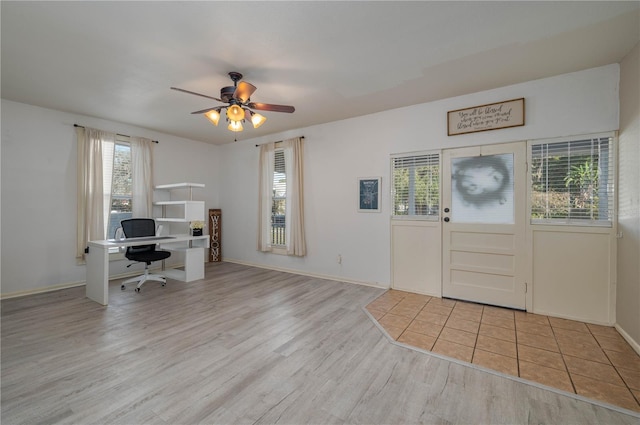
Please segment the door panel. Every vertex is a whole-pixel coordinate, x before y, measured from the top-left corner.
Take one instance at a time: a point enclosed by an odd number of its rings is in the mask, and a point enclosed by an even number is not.
[[[521,309],[525,309],[525,296],[526,250],[525,241],[526,143],[507,144],[447,150],[443,151],[443,231],[443,296],[453,298]]]

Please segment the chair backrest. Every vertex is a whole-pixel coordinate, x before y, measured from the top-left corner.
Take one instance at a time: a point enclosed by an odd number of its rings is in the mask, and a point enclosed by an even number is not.
[[[121,221],[121,226],[126,238],[145,237],[154,236],[156,235],[155,222],[153,219],[147,218],[133,218],[131,219],[126,219]],[[155,244],[151,244],[149,245],[144,245],[129,247],[128,246],[126,254],[134,254],[155,251]]]

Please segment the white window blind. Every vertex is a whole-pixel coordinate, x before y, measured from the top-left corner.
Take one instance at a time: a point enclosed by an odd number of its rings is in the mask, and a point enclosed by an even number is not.
[[[275,246],[284,246],[286,243],[285,235],[286,229],[286,210],[287,188],[287,180],[285,164],[285,157],[283,149],[276,149],[274,153],[274,163],[273,186],[271,226],[271,244]]]
[[[611,225],[614,211],[614,168],[613,135],[579,137],[557,141],[536,142],[531,145],[531,220],[533,224],[550,223],[559,223],[589,225]]]
[[[392,157],[393,191],[392,195],[393,203],[392,214],[394,218],[409,217],[438,220],[439,216],[440,186],[440,157],[439,153]]]

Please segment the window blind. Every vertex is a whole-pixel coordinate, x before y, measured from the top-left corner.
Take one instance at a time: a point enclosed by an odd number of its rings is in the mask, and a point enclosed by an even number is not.
[[[536,142],[531,145],[531,223],[560,223],[590,225],[611,225],[614,211],[614,167],[613,136],[592,136],[548,142]]]
[[[440,157],[439,153],[392,157],[392,169],[393,179],[392,194],[393,204],[392,215],[397,218],[405,216],[410,217],[439,220],[440,182]]]
[[[271,226],[271,245],[284,246],[286,242],[285,238],[286,226],[286,208],[287,180],[285,164],[285,157],[283,149],[276,149],[274,153],[274,165],[272,207]]]

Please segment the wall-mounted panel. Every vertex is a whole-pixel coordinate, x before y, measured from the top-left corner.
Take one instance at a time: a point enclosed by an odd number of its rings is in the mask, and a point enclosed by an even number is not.
[[[532,269],[533,313],[553,316],[605,325],[613,325],[615,321],[613,298],[613,240],[611,228],[600,228],[547,226],[539,227],[535,226],[532,231],[533,264]]]
[[[391,228],[392,232],[392,288],[405,291],[441,297],[441,236],[440,223],[432,221],[416,221],[392,220]]]

